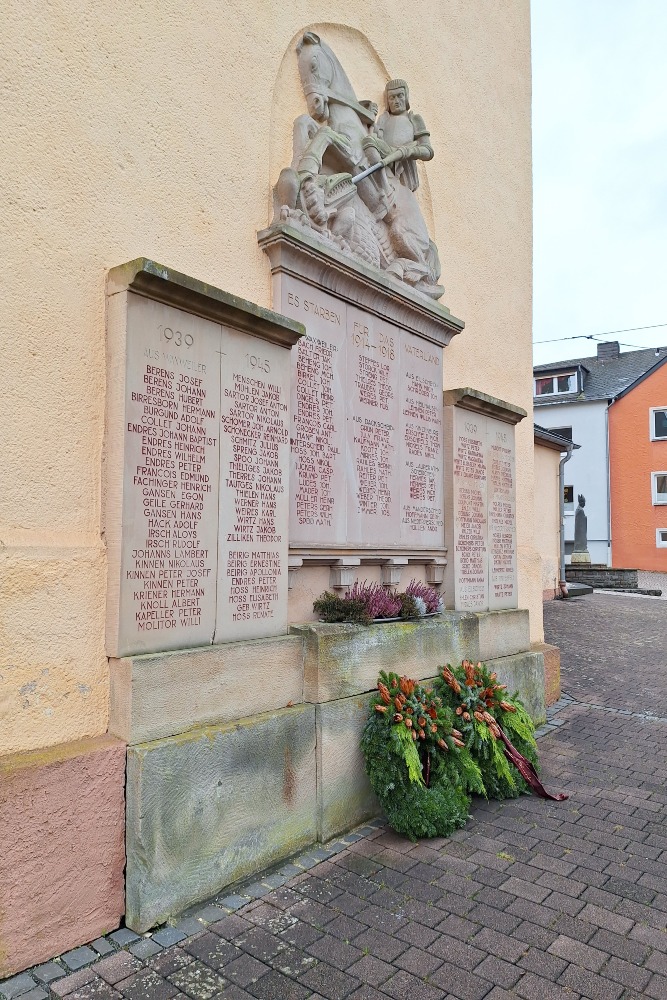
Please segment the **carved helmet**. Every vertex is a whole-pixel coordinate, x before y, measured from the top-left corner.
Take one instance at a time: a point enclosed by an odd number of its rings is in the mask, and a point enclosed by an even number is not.
[[[404,89],[406,97],[406,110],[410,110],[409,91],[407,82],[402,79],[395,79],[388,81],[385,87],[385,98],[387,102],[387,108],[388,106],[388,92],[400,89]]]

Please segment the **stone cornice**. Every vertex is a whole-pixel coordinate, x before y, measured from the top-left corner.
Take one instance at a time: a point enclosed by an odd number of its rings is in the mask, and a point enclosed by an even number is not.
[[[279,345],[291,348],[305,333],[305,327],[300,323],[201,281],[176,271],[146,258],[139,258],[109,270],[107,280],[107,294],[112,295],[127,290],[176,307]]]
[[[443,405],[455,405],[468,410],[490,416],[511,424],[516,424],[527,416],[527,411],[520,407],[484,393],[469,387],[446,390],[443,393]]]
[[[394,279],[354,258],[346,256],[332,246],[326,245],[310,233],[284,225],[270,227],[258,234],[259,245],[268,255],[273,275],[286,274],[318,288],[442,347],[464,328],[464,322],[454,317],[446,307],[415,291],[407,285]]]

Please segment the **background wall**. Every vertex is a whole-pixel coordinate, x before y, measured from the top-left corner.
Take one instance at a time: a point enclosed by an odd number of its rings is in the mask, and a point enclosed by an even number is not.
[[[548,429],[557,429],[561,427],[572,427],[572,440],[581,447],[574,451],[570,459],[564,466],[565,485],[573,485],[574,509],[565,513],[565,541],[574,541],[574,514],[579,493],[586,497],[585,511],[587,518],[588,548],[592,563],[607,565],[609,557],[609,530],[608,497],[609,470],[607,453],[606,400],[586,402],[537,406],[535,410],[535,422]],[[566,562],[570,562],[570,555],[566,554]]]
[[[540,444],[535,441],[535,498],[534,509],[535,543],[540,555],[541,563],[542,596],[544,600],[551,600],[558,591],[558,585],[560,577],[560,520],[559,497],[559,466],[561,455],[558,451]]]
[[[0,442],[3,472],[0,521],[0,753],[46,746],[106,731],[109,682],[103,642],[105,551],[100,525],[104,398],[104,281],[108,268],[144,255],[264,305],[270,305],[269,267],[254,237],[268,222],[271,185],[291,158],[291,120],[304,111],[292,45],[302,30],[330,16],[339,26],[321,28],[363,97],[379,99],[386,76],[407,77],[413,105],[430,126],[436,157],[428,166],[422,194],[440,251],[446,303],[468,328],[446,351],[446,386],[470,385],[532,410],[531,329],[531,196],[529,0],[445,0],[441,3],[385,1],[381,8],[346,0],[291,3],[194,0],[186,10],[176,0],[80,4],[66,0],[55,6],[28,0],[4,16],[1,71],[4,131],[12,156],[2,158],[0,252],[4,261],[1,336],[4,386]],[[520,605],[530,608],[534,639],[542,639],[540,560],[533,539],[533,443],[530,417],[517,428]]]

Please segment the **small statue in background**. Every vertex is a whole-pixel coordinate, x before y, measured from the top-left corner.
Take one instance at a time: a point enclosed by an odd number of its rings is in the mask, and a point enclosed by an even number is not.
[[[571,559],[571,563],[591,563],[590,556],[587,547],[587,517],[584,510],[586,500],[584,495],[578,494],[578,504],[575,514],[575,536],[573,553]]]

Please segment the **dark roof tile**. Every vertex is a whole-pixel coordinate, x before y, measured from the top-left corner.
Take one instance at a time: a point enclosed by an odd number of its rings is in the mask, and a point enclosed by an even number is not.
[[[580,366],[585,369],[583,392],[574,397],[553,395],[536,397],[536,405],[565,401],[575,398],[581,400],[607,399],[615,397],[648,371],[667,357],[667,347],[661,347],[657,357],[655,348],[624,352],[616,358],[587,357],[535,366],[533,375],[538,376],[558,371],[572,370]]]

